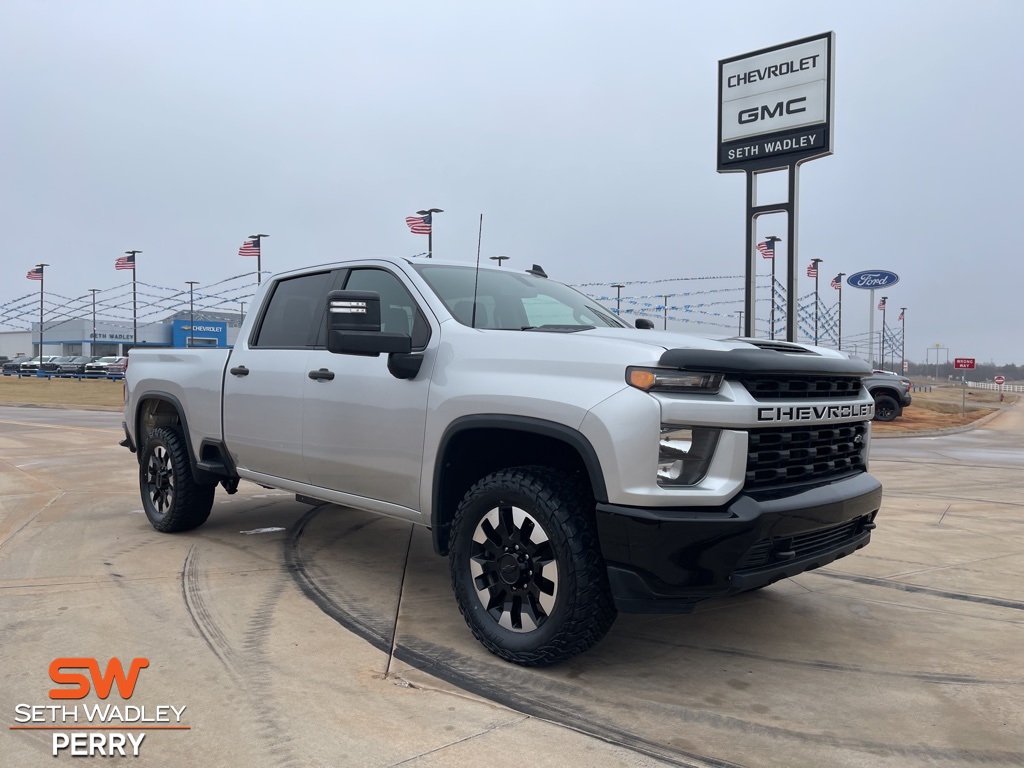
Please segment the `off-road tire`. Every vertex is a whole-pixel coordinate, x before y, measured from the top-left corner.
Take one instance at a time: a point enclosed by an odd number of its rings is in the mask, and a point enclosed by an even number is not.
[[[461,501],[452,524],[449,545],[450,575],[459,609],[475,637],[490,651],[505,660],[525,666],[547,666],[572,658],[593,646],[608,632],[617,615],[599,546],[594,513],[594,501],[588,488],[565,473],[539,466],[526,466],[497,471],[476,482]],[[514,591],[518,591],[520,627],[515,627],[517,613]],[[527,518],[519,527],[505,524],[515,516],[521,520]],[[513,585],[502,580],[512,577],[517,566],[519,578]],[[538,608],[537,593],[549,605]],[[493,519],[502,520],[498,531],[490,524]],[[485,593],[491,603],[490,611],[480,595]],[[534,541],[546,537],[540,546]],[[520,556],[518,567],[512,560]]]
[[[875,413],[874,420],[882,422],[889,422],[895,420],[901,413],[901,409],[897,401],[889,395],[881,395],[875,398]]]
[[[155,428],[150,434],[141,455],[139,470],[139,484],[143,506],[147,516],[154,528],[162,532],[180,532],[194,529],[202,525],[210,516],[217,485],[200,485],[194,480],[185,438],[180,427],[165,427]]]

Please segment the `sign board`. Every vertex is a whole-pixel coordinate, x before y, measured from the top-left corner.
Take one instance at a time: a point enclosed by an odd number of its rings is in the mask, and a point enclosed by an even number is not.
[[[971,370],[975,369],[975,358],[954,358],[954,369],[961,370]]]
[[[850,287],[865,289],[875,289],[889,287],[899,282],[899,277],[895,273],[884,270],[866,270],[852,274],[848,277],[846,282]]]
[[[1001,375],[998,375],[994,377],[994,383],[1001,386],[1006,383],[1005,382],[1005,377]]]
[[[829,32],[719,61],[719,107],[718,172],[728,172],[783,167],[791,163],[833,154],[831,122],[833,109],[835,33]]]
[[[172,346],[177,348],[192,347],[215,347],[222,348],[227,346],[227,323],[223,321],[196,320],[193,327],[187,319],[177,319],[172,322]]]

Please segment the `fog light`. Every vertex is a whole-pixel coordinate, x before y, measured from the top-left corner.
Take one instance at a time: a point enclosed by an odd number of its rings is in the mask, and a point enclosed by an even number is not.
[[[705,477],[716,447],[720,430],[700,427],[682,427],[674,425],[662,425],[659,443],[659,451],[657,467],[657,481],[660,486],[685,486],[697,484]]]

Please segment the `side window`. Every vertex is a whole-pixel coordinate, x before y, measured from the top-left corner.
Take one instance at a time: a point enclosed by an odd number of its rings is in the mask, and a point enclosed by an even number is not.
[[[408,333],[412,335],[412,346],[414,350],[424,348],[429,338],[429,326],[410,293],[398,278],[388,271],[372,268],[352,269],[345,286],[345,290],[364,290],[378,293],[381,300],[381,331]]]
[[[312,346],[324,314],[326,297],[332,278],[331,272],[322,272],[281,280],[276,284],[263,317],[253,347],[299,348]]]

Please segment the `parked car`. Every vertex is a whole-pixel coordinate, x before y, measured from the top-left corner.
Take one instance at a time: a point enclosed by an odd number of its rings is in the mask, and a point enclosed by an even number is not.
[[[872,374],[864,379],[864,383],[875,402],[875,413],[874,420],[885,422],[892,421],[901,416],[903,409],[911,404],[912,398],[910,392],[912,384],[910,379],[892,372],[875,370]]]
[[[59,356],[37,356],[21,363],[20,370],[22,374],[34,374],[41,366],[54,360]]]
[[[125,357],[109,364],[106,371],[108,378],[123,377],[127,366],[128,357]]]
[[[88,363],[98,360],[100,358],[93,356],[73,356],[58,365],[56,373],[60,376],[71,376],[83,374]]]
[[[123,364],[128,358],[121,356],[106,356],[85,365],[85,374],[96,376],[108,376],[108,367],[113,364],[121,364],[122,366],[119,375],[123,374]]]
[[[59,366],[63,363],[73,360],[75,356],[72,355],[56,356],[50,360],[43,362],[37,367],[47,373],[56,375],[58,372]]]
[[[21,364],[24,360],[23,356],[14,359],[10,359],[3,361],[1,370],[3,375],[13,375],[19,373]]]

